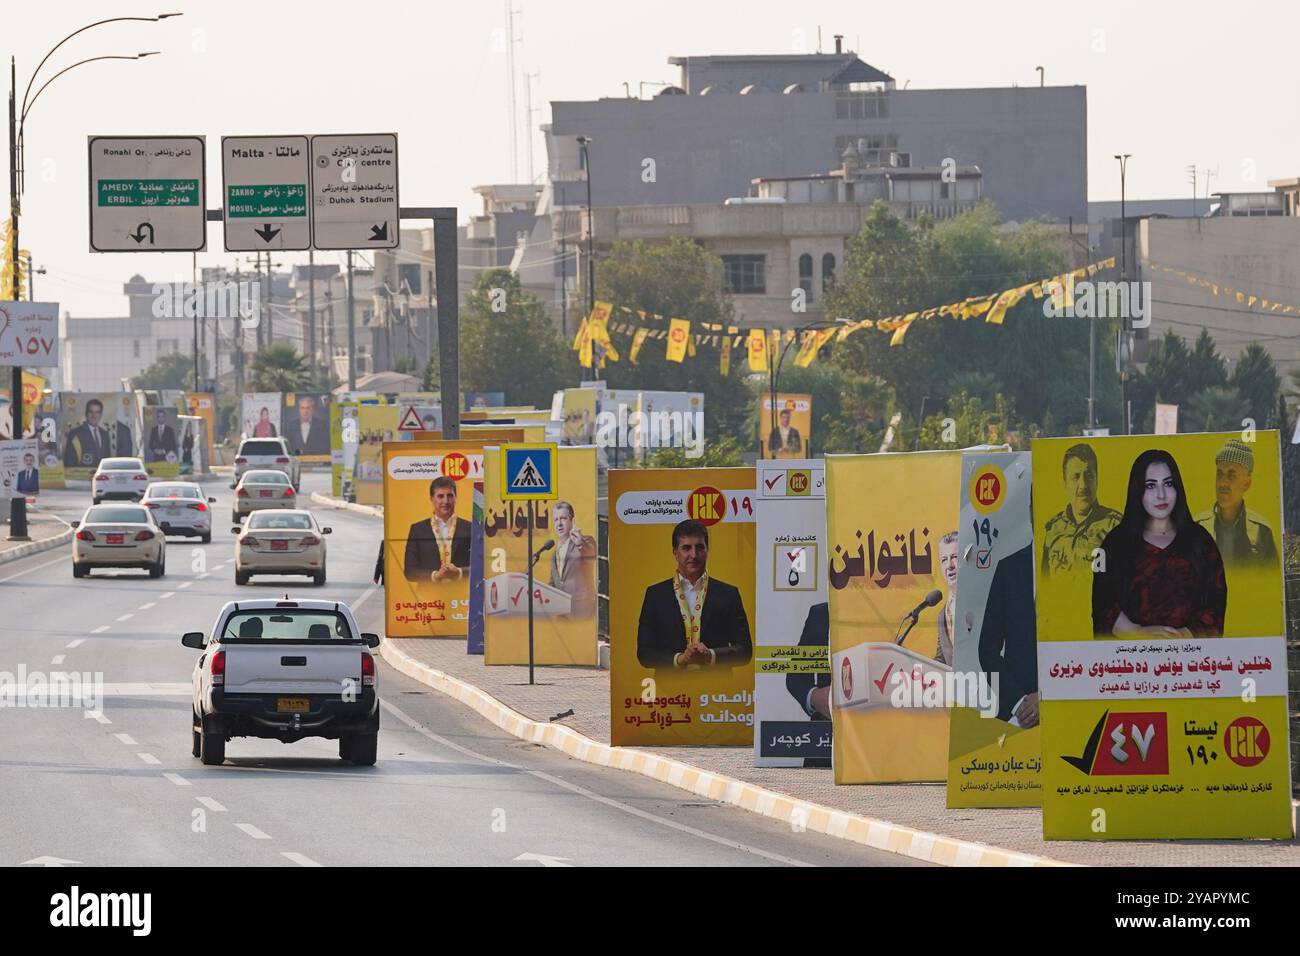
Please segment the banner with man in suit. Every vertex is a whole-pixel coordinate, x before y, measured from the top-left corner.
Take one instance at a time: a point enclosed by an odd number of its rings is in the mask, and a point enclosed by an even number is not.
[[[62,457],[66,480],[88,483],[103,459],[113,457],[136,457],[139,453],[135,430],[137,417],[136,397],[130,393],[90,393],[64,392],[60,395],[60,406],[57,431],[62,442]]]
[[[536,501],[533,534],[534,576],[534,662],[539,665],[597,665],[597,525],[596,448],[567,446],[559,448],[558,501]],[[528,537],[528,503],[501,501],[502,476],[499,449],[490,445],[485,452],[484,574],[485,664],[522,664],[528,663],[527,601]]]
[[[1041,749],[1034,594],[1034,554],[1030,500],[1032,477],[1029,452],[963,452],[958,550],[959,562],[953,631],[955,700],[951,714],[947,798],[949,808],[992,807],[1033,807],[1041,805]]]
[[[960,451],[930,451],[894,454],[838,455],[827,456],[827,559],[831,658],[834,780],[839,784],[944,781],[947,776],[955,591],[958,578],[958,488],[961,460]]]
[[[730,468],[610,470],[608,483],[611,664],[611,742],[616,745],[700,745],[753,746],[753,653],[755,524],[753,467]]]
[[[831,703],[826,569],[825,466],[822,460],[759,461],[755,503],[757,547],[756,553],[755,690],[754,762],[756,766],[803,767],[831,767]]]
[[[330,461],[331,446],[329,405],[332,395],[327,392],[287,392],[284,397],[284,406],[281,417],[281,432],[288,442],[290,450],[299,456],[302,461],[322,463]]]
[[[142,445],[142,456],[146,470],[151,476],[163,478],[174,478],[180,475],[180,436],[179,409],[171,406],[156,405],[143,408],[144,439]]]

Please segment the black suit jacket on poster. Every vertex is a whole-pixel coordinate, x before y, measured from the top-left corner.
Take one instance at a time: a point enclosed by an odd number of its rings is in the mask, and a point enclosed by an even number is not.
[[[24,494],[36,495],[39,494],[39,470],[35,468],[28,469],[24,468],[18,472],[16,480],[16,489],[19,493]]]
[[[308,455],[315,455],[326,454],[330,451],[328,423],[323,424],[319,418],[313,419],[309,435],[303,437],[302,424],[300,418],[295,418],[283,427],[283,435],[289,442],[291,451]]]
[[[152,427],[148,435],[144,450],[146,461],[153,462],[165,461],[167,453],[176,453],[176,437],[172,426],[164,425],[161,430],[156,426]]]
[[[403,568],[404,575],[408,581],[428,581],[431,574],[442,566],[442,557],[429,518],[413,524],[408,533]],[[457,516],[454,527],[451,548],[450,563],[465,572],[469,571],[470,560],[471,522]]]
[[[829,642],[829,609],[827,601],[810,606],[798,643],[802,647],[827,647]],[[813,689],[830,686],[831,678],[830,673],[816,674],[805,674],[791,673],[786,676],[786,689],[811,719],[828,719],[815,712],[808,712],[807,703],[808,695]]]
[[[981,670],[990,676],[998,674],[998,719],[1009,720],[1015,706],[1024,695],[1037,691],[1036,625],[1034,595],[1034,559],[1032,546],[1028,546],[999,561],[989,591],[978,643]]]
[[[745,664],[752,658],[752,643],[748,621],[738,589],[734,585],[710,577],[701,616],[700,641],[715,652],[717,665],[731,667]],[[637,658],[643,668],[673,668],[673,657],[686,648],[686,631],[671,578],[646,588],[638,625],[637,640]]]

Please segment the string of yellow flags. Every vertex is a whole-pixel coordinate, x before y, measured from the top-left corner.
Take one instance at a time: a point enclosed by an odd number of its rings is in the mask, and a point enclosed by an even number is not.
[[[1254,309],[1258,303],[1260,312],[1279,312],[1283,314],[1300,314],[1300,307],[1272,300],[1264,296],[1236,289],[1231,286],[1180,269],[1159,264],[1149,260],[1143,260],[1144,264],[1151,270],[1175,275],[1186,280],[1188,284],[1210,290],[1214,296],[1224,295],[1232,298],[1249,309]]]

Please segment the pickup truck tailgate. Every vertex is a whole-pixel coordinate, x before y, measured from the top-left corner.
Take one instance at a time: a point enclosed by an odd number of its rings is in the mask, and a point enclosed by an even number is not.
[[[222,646],[226,653],[224,690],[231,694],[300,694],[339,695],[343,693],[344,681],[351,680],[356,688],[360,688],[364,646],[342,642],[337,645],[314,643],[300,643],[282,640],[269,640],[261,643],[244,643]]]

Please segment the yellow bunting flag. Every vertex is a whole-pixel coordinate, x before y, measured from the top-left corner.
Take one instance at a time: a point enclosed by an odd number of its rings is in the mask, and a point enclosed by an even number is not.
[[[645,327],[637,330],[634,334],[629,353],[629,360],[631,364],[637,364],[638,360],[638,355],[645,340],[651,331]]]
[[[911,325],[911,321],[905,321],[896,328],[891,337],[890,342],[891,347],[897,346],[902,344],[906,334]]]
[[[795,366],[802,368],[808,367],[815,358],[817,353],[817,334],[811,331],[805,331],[802,336],[800,347],[795,359]]]
[[[1021,294],[1019,289],[1009,289],[1000,294],[987,314],[985,319],[986,323],[999,325],[1003,324],[1006,312],[1020,300]]]
[[[760,329],[750,329],[747,338],[747,349],[750,372],[765,372],[769,369],[767,335]]]
[[[723,378],[727,377],[730,371],[731,349],[732,340],[730,335],[724,335],[721,341],[720,364],[720,373]]]
[[[683,361],[687,353],[688,344],[690,337],[690,321],[675,318],[670,320],[666,356],[668,361],[679,363]]]

